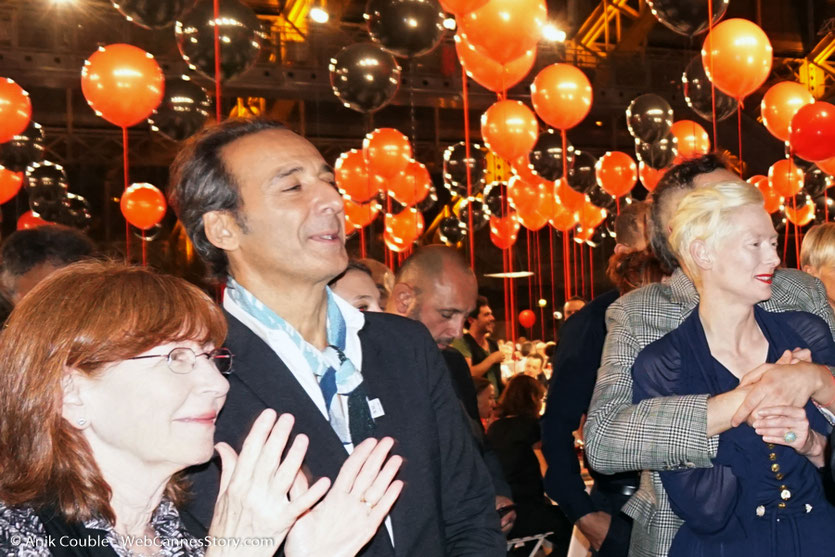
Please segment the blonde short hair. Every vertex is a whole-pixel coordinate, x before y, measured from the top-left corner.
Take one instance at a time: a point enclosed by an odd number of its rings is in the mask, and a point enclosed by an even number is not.
[[[800,256],[801,266],[804,267],[808,265],[816,269],[828,265],[835,265],[835,223],[823,223],[812,227],[805,236],[802,244]]]
[[[763,206],[764,202],[763,196],[757,188],[745,182],[721,182],[708,187],[699,188],[687,194],[678,205],[670,223],[671,232],[668,241],[671,250],[687,275],[697,284],[698,278],[695,274],[696,266],[690,253],[690,246],[695,241],[700,240],[711,246],[735,232],[738,227],[730,214],[740,208],[749,205]]]

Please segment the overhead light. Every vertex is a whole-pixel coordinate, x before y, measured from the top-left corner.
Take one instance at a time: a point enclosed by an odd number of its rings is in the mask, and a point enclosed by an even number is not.
[[[329,15],[327,11],[323,8],[320,2],[315,2],[309,11],[309,15],[312,20],[317,23],[322,24],[327,23],[329,19]]]
[[[538,302],[539,307],[543,307],[547,306],[547,300],[543,299],[539,299]]]
[[[497,278],[526,278],[534,275],[534,273],[530,271],[517,271],[515,272],[506,272],[485,274],[484,277]]]
[[[554,311],[553,315],[555,319],[560,320],[564,317],[563,316],[562,312],[558,311]]]
[[[448,30],[453,31],[456,29],[457,25],[456,21],[454,18],[448,17],[443,20],[443,27]]]
[[[566,32],[558,28],[553,24],[548,23],[543,28],[543,37],[546,41],[553,42],[563,42],[566,40],[567,36]]]

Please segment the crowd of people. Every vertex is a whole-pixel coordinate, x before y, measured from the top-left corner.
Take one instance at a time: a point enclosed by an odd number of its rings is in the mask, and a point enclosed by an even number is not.
[[[183,147],[172,167],[169,200],[213,279],[225,286],[220,304],[183,279],[97,257],[94,244],[79,231],[52,225],[14,233],[0,247],[0,278],[5,324],[0,337],[0,553],[12,556],[395,556],[402,557],[524,555],[546,533],[545,553],[561,557],[582,540],[598,556],[828,555],[835,538],[835,510],[824,489],[835,406],[835,222],[814,226],[804,239],[799,270],[781,268],[775,231],[760,194],[712,154],[684,162],[667,171],[649,200],[625,205],[615,221],[616,244],[606,272],[614,288],[592,299],[566,299],[558,339],[502,339],[489,299],[479,295],[477,277],[454,247],[423,245],[393,271],[376,260],[350,260],[345,248],[342,199],[334,187],[332,170],[309,142],[274,121],[227,120],[200,133]]]

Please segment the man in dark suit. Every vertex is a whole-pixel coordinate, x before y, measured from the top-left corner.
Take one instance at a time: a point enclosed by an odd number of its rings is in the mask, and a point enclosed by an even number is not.
[[[311,476],[334,478],[354,445],[367,437],[390,436],[398,442],[393,452],[405,460],[398,477],[406,484],[386,523],[361,553],[365,556],[471,556],[504,555],[504,543],[493,504],[493,489],[454,393],[441,355],[423,324],[391,315],[359,312],[329,292],[325,285],[347,267],[342,199],[334,187],[332,171],[312,144],[277,123],[262,120],[231,120],[203,132],[180,153],[173,166],[171,202],[195,246],[216,277],[228,279],[223,303],[229,323],[227,344],[236,359],[227,402],[217,421],[217,438],[239,447],[254,418],[266,407],[295,415],[295,432],[307,434],[310,443],[305,462]],[[219,477],[216,463],[211,463],[192,475],[195,499],[187,512],[193,524],[208,526]]]

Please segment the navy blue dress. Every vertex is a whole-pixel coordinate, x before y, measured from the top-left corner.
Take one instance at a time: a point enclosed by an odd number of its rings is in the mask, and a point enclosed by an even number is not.
[[[825,500],[819,471],[808,459],[789,447],[765,443],[749,425],[743,424],[721,434],[713,468],[660,472],[661,479],[673,509],[685,522],[674,538],[669,557],[728,557],[745,555],[795,557],[831,557],[835,551],[835,509]],[[740,381],[711,355],[697,307],[679,327],[641,351],[633,366],[634,402],[658,396],[701,394],[717,395],[732,390]],[[825,321],[807,312],[770,313],[755,305],[755,318],[769,345],[767,362],[775,362],[786,349],[810,348],[814,362],[831,366],[835,364],[835,343]],[[810,401],[805,409],[812,429],[828,436],[830,426]]]

